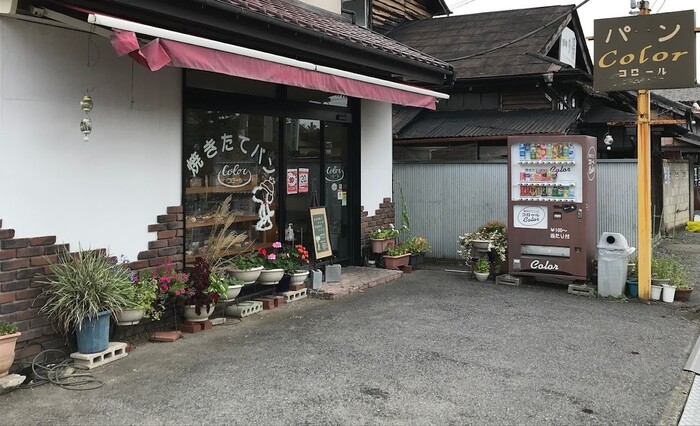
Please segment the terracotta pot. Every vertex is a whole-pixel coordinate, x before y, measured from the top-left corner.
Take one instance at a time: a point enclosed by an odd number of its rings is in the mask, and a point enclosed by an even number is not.
[[[227,269],[234,277],[244,282],[244,284],[253,284],[258,278],[264,267],[260,266],[259,267],[243,270],[232,268]]]
[[[138,324],[145,314],[145,309],[128,309],[116,314],[116,324],[121,326],[125,326]]]
[[[8,374],[14,360],[15,356],[15,347],[17,339],[22,333],[18,332],[16,333],[0,336],[0,377],[4,377]]]
[[[677,288],[675,292],[674,299],[676,301],[687,302],[689,299],[692,292],[692,288],[686,289]]]
[[[400,266],[408,265],[410,259],[410,254],[403,254],[405,255],[393,256],[385,256],[383,257],[386,269],[399,269]]]
[[[215,304],[211,303],[208,311],[206,305],[201,306],[200,315],[197,315],[195,305],[184,305],[184,316],[186,320],[193,322],[199,322],[206,321],[213,313],[215,308]]]
[[[266,285],[276,285],[283,278],[284,274],[284,269],[271,269],[267,270],[265,269],[260,272],[260,275],[257,281],[261,284]]]
[[[372,246],[372,249],[373,253],[384,253],[386,250],[389,243],[394,243],[395,245],[395,238],[391,239],[372,239],[370,238]]]

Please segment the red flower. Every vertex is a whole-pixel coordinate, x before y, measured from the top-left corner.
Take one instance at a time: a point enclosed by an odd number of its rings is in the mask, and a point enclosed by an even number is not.
[[[267,256],[267,252],[264,248],[260,247],[259,249],[258,247],[258,252],[263,256]]]

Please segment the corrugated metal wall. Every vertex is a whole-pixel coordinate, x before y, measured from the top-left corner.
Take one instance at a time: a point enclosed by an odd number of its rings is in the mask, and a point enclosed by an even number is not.
[[[426,236],[433,249],[429,256],[439,258],[457,258],[458,243],[457,237],[467,232],[472,232],[485,222],[492,220],[507,221],[507,164],[503,163],[394,163],[394,200],[396,204],[396,223],[400,225],[401,203],[399,184],[403,187],[407,209],[410,217],[412,234]],[[636,160],[608,161],[600,160],[598,164],[598,236],[603,231],[618,232],[626,236],[630,245],[636,245]]]

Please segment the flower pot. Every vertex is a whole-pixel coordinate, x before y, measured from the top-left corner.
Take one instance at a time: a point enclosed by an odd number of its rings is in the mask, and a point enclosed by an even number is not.
[[[370,237],[372,248],[373,253],[384,253],[386,250],[389,243],[395,243],[395,238],[389,239],[371,239]]]
[[[199,322],[206,321],[213,313],[216,305],[212,302],[209,306],[209,310],[207,310],[207,305],[201,306],[200,314],[197,315],[195,305],[184,305],[184,315],[185,319],[191,322]]]
[[[492,241],[490,240],[470,240],[473,249],[479,251],[487,251],[491,248],[490,247]]]
[[[651,300],[660,300],[662,292],[663,287],[658,285],[651,285]]]
[[[674,301],[676,288],[672,286],[666,285],[663,288],[662,295],[662,299],[664,302],[671,303]]]
[[[275,285],[283,278],[284,274],[284,269],[264,269],[260,272],[260,276],[258,278],[258,283],[265,285]]]
[[[638,297],[638,280],[634,279],[630,279],[626,280],[628,292],[629,297],[634,298]]]
[[[400,266],[408,265],[409,261],[410,254],[406,254],[397,256],[385,256],[383,257],[386,269],[399,269]]]
[[[692,291],[692,288],[676,288],[674,300],[677,301],[682,302],[688,302]]]
[[[116,314],[116,324],[120,326],[126,326],[138,324],[145,314],[145,309],[129,309],[127,310],[123,310]]]
[[[243,270],[232,268],[227,269],[231,274],[234,277],[244,282],[244,284],[253,284],[258,278],[264,267],[260,266],[254,268]]]
[[[7,375],[13,363],[15,356],[15,348],[17,339],[21,334],[20,332],[16,332],[16,333],[0,336],[0,377],[3,377]]]
[[[413,270],[422,269],[424,261],[425,253],[421,252],[417,253],[412,253],[410,254],[409,263]]]
[[[481,282],[483,282],[487,280],[490,274],[488,273],[490,272],[474,272],[474,274],[477,280]]]
[[[227,300],[233,300],[238,296],[241,291],[243,287],[243,285],[231,285],[229,286],[228,287],[227,296]]]
[[[309,271],[297,270],[296,272],[290,275],[291,283],[292,284],[297,284],[304,283],[309,275]]]
[[[75,330],[77,340],[78,352],[85,354],[96,353],[104,351],[108,348],[109,342],[109,323],[110,311],[103,311],[94,316],[86,316]]]

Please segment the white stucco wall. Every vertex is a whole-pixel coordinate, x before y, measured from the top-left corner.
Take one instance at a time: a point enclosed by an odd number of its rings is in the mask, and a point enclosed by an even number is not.
[[[385,197],[392,197],[392,105],[388,103],[366,100],[362,100],[361,108],[361,204],[372,216]]]
[[[181,70],[169,68],[153,73],[135,64],[133,86],[134,108],[130,110],[132,60],[126,57],[118,58],[106,39],[93,35],[89,58],[96,64],[88,69],[88,34],[0,17],[0,216],[3,220],[3,227],[15,229],[17,237],[56,235],[58,242],[70,243],[73,250],[78,247],[109,248],[114,255],[124,254],[135,260],[138,251],[147,249],[147,242],[156,238],[146,230],[168,206],[181,204]],[[84,115],[78,104],[88,88],[95,104],[91,115],[93,131],[88,142],[84,142],[78,126]]]

